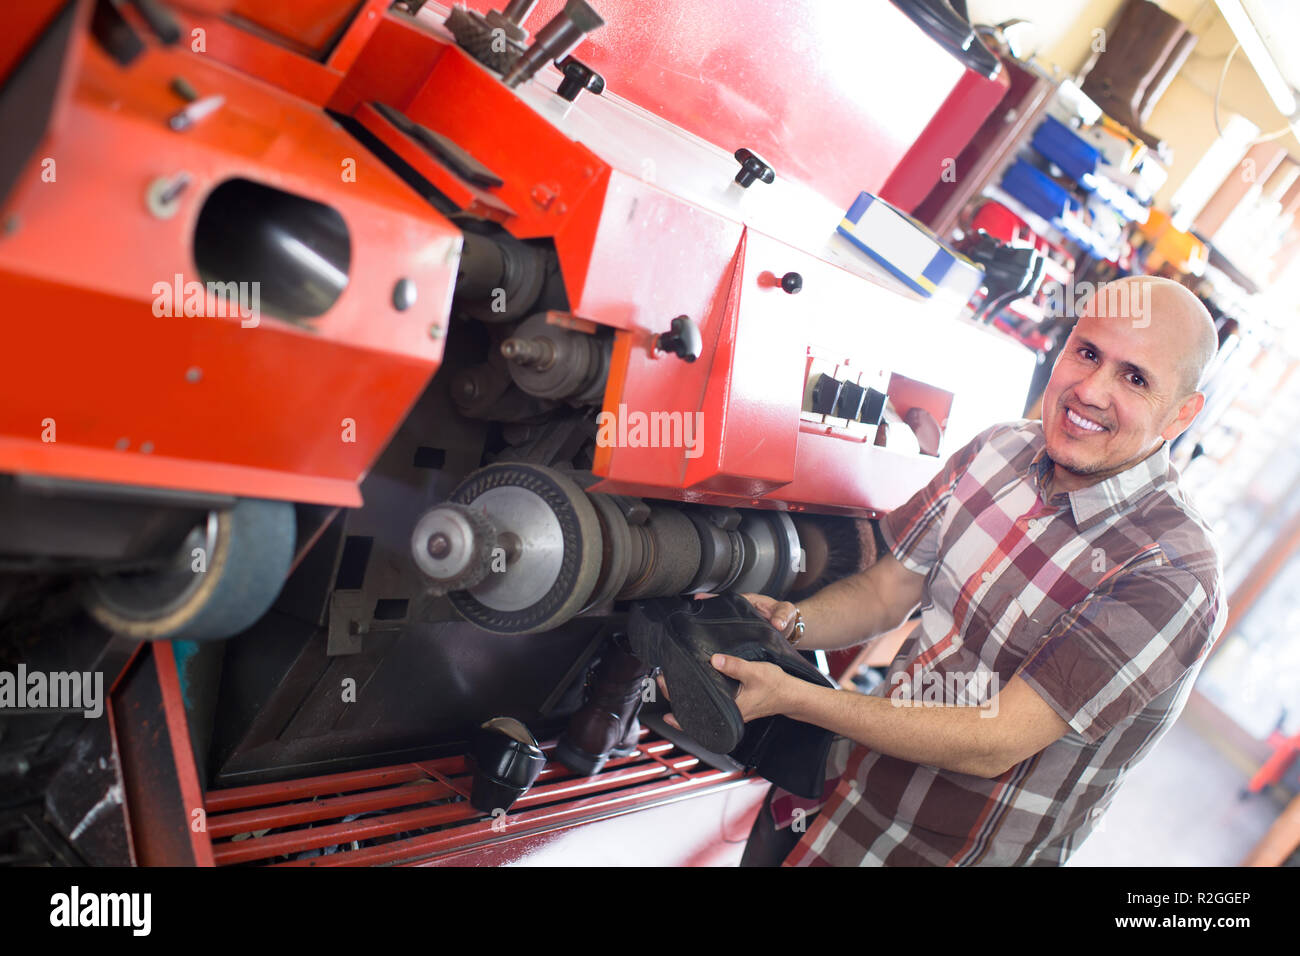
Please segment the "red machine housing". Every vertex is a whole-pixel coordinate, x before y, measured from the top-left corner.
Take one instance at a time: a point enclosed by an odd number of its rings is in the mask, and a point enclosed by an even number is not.
[[[351,118],[466,213],[502,226],[516,239],[554,242],[573,327],[615,331],[603,410],[703,415],[703,450],[618,444],[597,450],[592,491],[734,506],[872,517],[901,503],[937,470],[942,457],[989,423],[1019,416],[1034,356],[990,330],[958,318],[965,301],[915,296],[831,239],[842,213],[860,190],[881,191],[907,209],[921,198],[1005,90],[1005,79],[974,76],[887,2],[833,13],[815,0],[766,7],[740,2],[600,3],[607,24],[574,52],[606,76],[608,92],[567,103],[553,94],[559,74],[550,67],[516,91],[454,44],[434,3],[413,18],[377,0],[274,5],[192,0],[176,4],[187,46],[150,45],[126,72],[86,39],[87,2],[47,133],[0,214],[12,227],[0,242],[0,281],[11,309],[4,363],[11,398],[0,409],[0,471],[349,507],[361,504],[358,486],[444,360],[461,232],[336,121]],[[232,833],[322,818],[299,801],[324,796],[339,813],[400,808],[411,794],[376,794],[374,787],[415,783],[450,800],[464,786],[462,761],[418,765],[204,794],[193,770],[173,650],[162,644],[141,652],[114,693],[119,748],[144,748],[125,762],[130,820],[186,821],[201,810],[213,827],[186,847],[144,840],[143,862],[254,862],[324,842],[220,843]],[[251,179],[337,210],[348,227],[352,253],[346,288],[327,312],[304,321],[265,316],[254,329],[229,316],[154,316],[150,300],[158,280],[201,278],[191,243],[207,200],[228,180]],[[649,735],[634,758],[583,784],[554,773],[523,829],[504,837],[457,808],[377,825],[387,833],[445,823],[445,834],[374,856],[373,862],[499,862],[535,853],[565,828],[689,798],[712,800],[728,840],[744,837],[763,788],[739,773],[707,772]],[[803,409],[805,387],[817,363],[886,380],[896,411],[925,408],[945,431],[940,458],[878,447],[870,434]],[[376,107],[381,103],[453,142],[501,178],[499,187],[478,186],[408,140]],[[219,111],[181,134],[168,128],[167,117],[185,105],[170,88],[175,75],[226,100]],[[704,344],[694,363],[657,350],[655,341],[677,315],[692,319]],[[146,202],[151,183],[184,170],[190,178],[174,215],[160,219]],[[737,187],[733,150],[758,151],[776,168],[776,183]],[[147,785],[156,767],[182,778],[179,803],[158,809]],[[164,714],[171,742],[141,741],[130,721]],[[676,862],[720,859],[715,835]],[[399,308],[393,290],[405,278],[419,289],[415,307]],[[56,160],[57,181],[42,181],[43,158]],[[802,278],[797,296],[781,288],[790,272]],[[57,441],[42,440],[44,419],[56,422]],[[337,823],[339,840],[366,826]],[[537,24],[560,5],[542,0]],[[646,788],[599,796],[630,781]]]
[[[124,72],[82,30],[74,31],[69,80],[43,143],[4,208],[7,233],[0,245],[0,274],[10,318],[0,362],[9,392],[0,410],[0,471],[348,506],[359,505],[358,483],[439,365],[461,234],[314,106],[186,49],[151,47]],[[238,316],[155,315],[156,285],[202,281],[192,247],[199,217],[217,186],[235,179],[250,179],[329,206],[342,216],[352,240],[347,287],[326,315],[296,323],[265,316],[254,326]],[[180,74],[198,90],[225,96],[224,107],[182,134],[168,128],[167,119],[186,104],[168,86]],[[150,184],[183,172],[191,178],[170,218],[159,218],[146,207]],[[419,289],[419,308],[400,312],[392,303],[392,286],[406,277]],[[204,312],[222,312],[208,299]]]

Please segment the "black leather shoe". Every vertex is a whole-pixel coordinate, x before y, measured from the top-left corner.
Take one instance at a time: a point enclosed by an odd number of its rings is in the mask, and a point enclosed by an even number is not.
[[[709,661],[716,652],[749,661],[774,663],[788,674],[821,686],[836,686],[800,654],[740,594],[725,594],[698,602],[674,597],[634,603],[628,617],[628,638],[634,654],[648,665],[661,668],[674,716],[684,732],[715,753],[727,753],[787,790],[811,797],[821,796],[826,758],[833,736],[829,731],[776,714],[745,725],[734,702],[740,683],[716,670]]]
[[[546,762],[546,757],[534,737],[520,721],[507,717],[497,717],[485,722],[474,736],[470,755],[474,768],[470,805],[488,815],[498,809],[506,810],[535,782]]]

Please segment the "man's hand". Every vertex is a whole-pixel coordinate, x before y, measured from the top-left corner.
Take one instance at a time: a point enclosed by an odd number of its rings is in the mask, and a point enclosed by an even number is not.
[[[724,654],[714,654],[709,661],[715,669],[741,683],[735,698],[736,705],[744,722],[784,712],[784,708],[789,705],[791,685],[800,683],[799,679],[786,674],[779,666],[764,662],[750,662]],[[665,699],[672,702],[661,674],[658,678],[658,686]],[[670,712],[664,718],[671,726],[682,729]]]
[[[787,639],[793,631],[796,611],[801,613],[807,631],[799,645],[800,650],[834,650],[854,646],[883,635],[903,623],[923,598],[925,575],[908,570],[891,554],[885,554],[867,569],[838,580],[810,597],[800,600],[797,608],[793,603],[754,593],[741,594]]]
[[[795,605],[789,602],[781,601],[765,595],[753,593],[742,593],[741,596],[750,602],[760,614],[766,618],[787,640],[793,630],[796,617],[797,609]]]

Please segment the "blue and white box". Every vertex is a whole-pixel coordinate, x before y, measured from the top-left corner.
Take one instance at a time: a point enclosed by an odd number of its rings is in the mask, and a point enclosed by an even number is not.
[[[836,231],[916,292],[929,297],[942,285],[977,288],[984,274],[975,263],[944,245],[935,234],[921,223],[870,193],[862,192],[847,212]],[[956,283],[944,280],[957,279]]]

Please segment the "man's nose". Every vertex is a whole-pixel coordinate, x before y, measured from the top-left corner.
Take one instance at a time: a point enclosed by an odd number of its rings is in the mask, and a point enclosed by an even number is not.
[[[1099,367],[1075,384],[1074,391],[1077,399],[1082,403],[1098,409],[1103,409],[1109,407],[1108,385],[1103,368]]]

